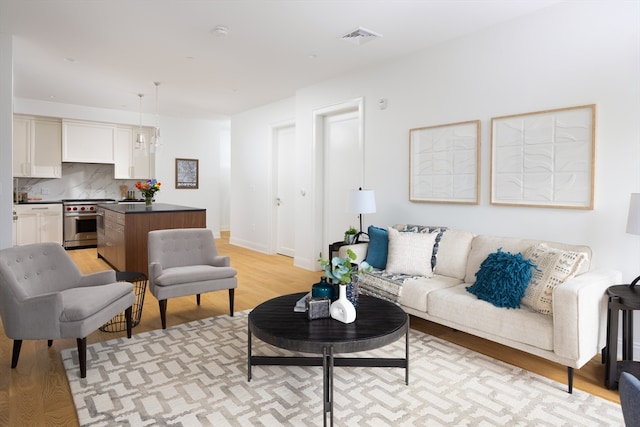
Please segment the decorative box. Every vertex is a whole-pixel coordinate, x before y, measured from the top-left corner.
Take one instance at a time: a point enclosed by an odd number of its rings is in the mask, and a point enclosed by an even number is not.
[[[329,298],[323,297],[312,297],[306,299],[306,309],[307,315],[310,320],[330,317],[330,306],[331,302]]]

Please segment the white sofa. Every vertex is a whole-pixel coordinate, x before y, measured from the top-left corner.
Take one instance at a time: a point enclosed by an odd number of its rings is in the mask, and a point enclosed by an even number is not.
[[[574,277],[555,287],[552,296],[553,314],[543,314],[523,305],[518,308],[501,308],[480,299],[465,289],[476,281],[476,273],[487,256],[499,250],[514,254],[521,253],[539,242],[534,240],[478,235],[465,231],[434,227],[411,226],[400,224],[392,227],[404,231],[421,228],[421,232],[432,231],[439,234],[433,254],[433,277],[425,277],[385,274],[384,270],[365,274],[359,281],[359,292],[395,301],[408,313],[440,324],[515,348],[564,365],[568,366],[568,390],[572,393],[573,369],[582,367],[604,348],[606,340],[607,288],[621,281],[621,272],[607,270],[590,271],[592,256],[591,249],[586,246],[544,242],[552,248],[585,253],[586,257]],[[348,247],[356,253],[358,262],[367,258],[368,243],[340,247],[340,256],[344,256]]]

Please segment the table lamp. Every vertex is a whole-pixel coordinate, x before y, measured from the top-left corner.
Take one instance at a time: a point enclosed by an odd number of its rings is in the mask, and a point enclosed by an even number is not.
[[[359,215],[360,232],[356,234],[356,241],[361,234],[365,234],[362,229],[363,225],[362,220],[362,214],[375,213],[376,211],[375,195],[373,190],[363,190],[361,187],[357,190],[351,190],[349,196],[349,211]]]
[[[629,209],[627,227],[626,232],[631,234],[640,235],[640,193],[632,193],[631,195]],[[630,283],[630,287],[634,287],[640,280],[640,275]]]

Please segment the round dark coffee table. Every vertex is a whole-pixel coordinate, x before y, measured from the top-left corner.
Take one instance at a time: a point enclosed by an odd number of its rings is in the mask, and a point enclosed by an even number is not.
[[[345,324],[330,318],[309,320],[306,313],[294,312],[293,308],[298,300],[304,297],[305,293],[296,293],[275,298],[261,304],[251,311],[248,320],[248,378],[250,382],[252,365],[323,366],[324,424],[327,425],[327,413],[333,426],[333,366],[383,367],[399,367],[405,369],[405,383],[409,382],[409,316],[396,304],[370,296],[360,296],[356,322]],[[375,349],[390,344],[403,336],[405,337],[405,358],[380,358],[334,357],[334,353],[351,353]],[[252,335],[267,343],[283,349],[308,353],[322,354],[322,357],[286,356],[252,356]]]

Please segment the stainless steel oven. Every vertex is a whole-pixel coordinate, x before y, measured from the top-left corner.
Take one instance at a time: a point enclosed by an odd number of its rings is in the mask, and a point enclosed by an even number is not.
[[[63,202],[63,213],[64,217],[63,226],[63,245],[66,249],[84,247],[95,247],[97,244],[97,204],[102,203],[115,203],[114,199],[66,199],[61,201]]]

